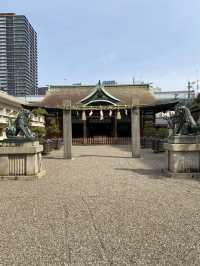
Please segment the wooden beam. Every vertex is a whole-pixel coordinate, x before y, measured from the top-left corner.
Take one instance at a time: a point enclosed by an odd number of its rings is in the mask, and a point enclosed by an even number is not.
[[[92,111],[99,110],[120,110],[131,109],[131,106],[125,105],[113,105],[107,106],[109,105],[95,106],[87,106],[81,105],[79,106],[71,106],[71,110],[73,111],[75,110],[76,112],[76,110],[80,111],[85,110],[94,110]]]

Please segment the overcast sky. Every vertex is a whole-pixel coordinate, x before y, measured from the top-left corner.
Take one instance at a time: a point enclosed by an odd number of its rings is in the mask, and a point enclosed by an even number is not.
[[[184,89],[188,80],[200,79],[200,0],[194,0],[33,0],[1,0],[0,12],[13,12],[26,15],[38,34],[38,45],[39,85],[54,84],[68,84],[80,82],[84,84],[97,83],[98,80],[115,80],[120,83],[128,83],[132,82],[133,77],[137,80],[149,81],[164,89]]]

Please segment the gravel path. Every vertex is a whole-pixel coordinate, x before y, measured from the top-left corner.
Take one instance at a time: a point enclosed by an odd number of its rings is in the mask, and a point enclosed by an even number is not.
[[[165,164],[164,154],[154,154],[147,150],[143,150],[143,156],[139,159],[131,159],[127,146],[78,146],[73,148],[74,159],[70,161],[63,160],[61,151],[54,152],[43,160],[47,173],[42,179],[34,181],[1,181],[0,186],[0,266],[27,265],[109,265],[200,265],[200,182],[193,180],[170,179],[163,176],[160,170]]]

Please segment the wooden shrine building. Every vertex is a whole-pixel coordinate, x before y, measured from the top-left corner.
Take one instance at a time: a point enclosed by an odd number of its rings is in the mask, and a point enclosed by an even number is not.
[[[34,107],[43,107],[48,111],[47,124],[54,116],[58,121],[61,129],[63,128],[62,111],[66,104],[70,108],[72,125],[72,140],[73,144],[124,144],[130,142],[131,132],[131,110],[133,106],[139,106],[140,136],[143,136],[143,130],[146,124],[154,124],[155,120],[155,113],[168,110],[173,108],[177,102],[162,103],[155,98],[148,83],[138,85],[134,84],[124,85],[108,85],[104,87],[100,82],[95,86],[51,86],[50,90],[44,99]]]

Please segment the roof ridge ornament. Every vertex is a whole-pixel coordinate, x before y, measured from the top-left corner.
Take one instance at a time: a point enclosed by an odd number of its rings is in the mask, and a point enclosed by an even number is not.
[[[87,96],[83,99],[81,101],[82,104],[87,105],[94,104],[95,102],[98,106],[98,103],[104,103],[106,104],[117,105],[115,104],[121,101],[106,91],[103,85],[102,85],[100,80],[99,79],[98,83],[93,91]]]

